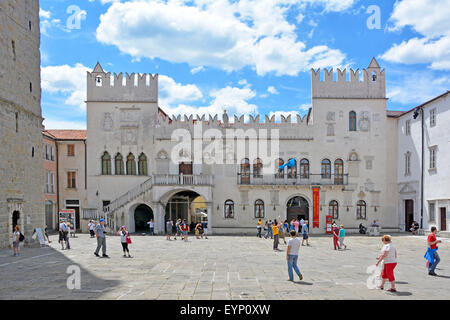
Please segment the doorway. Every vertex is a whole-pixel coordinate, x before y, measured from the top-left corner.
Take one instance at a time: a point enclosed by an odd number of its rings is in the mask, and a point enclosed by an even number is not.
[[[148,223],[150,219],[154,219],[153,213],[152,209],[148,206],[144,204],[141,204],[136,207],[134,214],[135,230],[135,232],[147,232],[149,231],[149,227]]]
[[[305,220],[309,220],[309,206],[308,201],[304,198],[300,196],[295,196],[288,201],[287,206],[287,215],[286,215],[288,222],[295,218],[299,220],[303,219]]]
[[[20,212],[18,211],[14,211],[12,217],[12,231],[14,232],[15,227],[19,224],[20,216]]]
[[[179,163],[179,174],[187,175],[191,175],[193,174],[192,163],[193,162],[183,162]]]
[[[405,200],[405,231],[410,231],[411,226],[413,222],[414,216],[414,204],[413,200],[409,199],[407,200]]]
[[[440,227],[440,231],[446,231],[446,225],[447,227],[446,218],[446,209],[445,207],[441,207],[440,210],[440,219],[441,223]]]

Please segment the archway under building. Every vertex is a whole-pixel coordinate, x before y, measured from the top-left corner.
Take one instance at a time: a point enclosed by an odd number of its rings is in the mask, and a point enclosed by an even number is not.
[[[204,199],[201,195],[196,192],[192,191],[180,191],[169,198],[165,208],[165,221],[172,220],[175,224],[178,219],[185,220],[191,227],[192,233],[196,223],[203,221],[207,218],[207,207]],[[164,227],[167,232],[166,225],[164,222]]]
[[[290,222],[294,218],[299,220],[303,219],[305,220],[309,220],[309,204],[307,200],[303,197],[301,196],[294,196],[288,200],[286,207],[286,216],[288,221]]]
[[[135,232],[147,232],[149,231],[149,227],[148,222],[152,219],[154,220],[153,210],[148,206],[144,204],[140,204],[135,208],[134,212]]]

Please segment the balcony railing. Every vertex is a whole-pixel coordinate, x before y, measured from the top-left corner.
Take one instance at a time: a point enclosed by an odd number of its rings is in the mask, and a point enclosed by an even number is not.
[[[156,185],[209,185],[213,185],[213,175],[201,175],[169,174],[155,174],[154,177],[153,184]]]
[[[348,185],[348,174],[328,174],[330,175],[314,174],[305,175],[297,174],[287,174],[283,175],[273,174],[258,175],[250,174],[238,173],[237,180],[238,185],[306,185],[304,186],[313,185]]]

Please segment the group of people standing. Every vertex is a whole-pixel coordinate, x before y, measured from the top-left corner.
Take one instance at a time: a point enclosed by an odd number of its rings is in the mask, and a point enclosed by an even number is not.
[[[286,245],[286,236],[290,235],[291,231],[295,231],[296,236],[300,232],[302,235],[302,240],[301,244],[303,247],[305,240],[308,247],[309,245],[309,235],[308,220],[300,220],[293,218],[290,223],[286,220],[282,222],[275,219],[273,221],[270,219],[265,222],[264,227],[262,225],[262,219],[258,219],[257,224],[257,237],[262,238],[262,229],[264,228],[265,232],[264,237],[266,239],[270,238],[274,240],[273,248],[276,252],[278,249],[278,245],[281,238]]]
[[[207,220],[195,223],[192,224],[192,227],[188,224],[186,220],[178,219],[175,224],[173,220],[168,220],[166,223],[166,239],[171,240],[172,235],[176,241],[177,240],[177,236],[182,238],[187,243],[189,232],[193,229],[197,239],[204,238],[208,239],[207,234],[207,230],[208,224]]]

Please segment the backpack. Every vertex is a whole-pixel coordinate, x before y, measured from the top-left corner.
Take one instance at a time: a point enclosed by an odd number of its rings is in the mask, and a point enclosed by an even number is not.
[[[20,232],[19,239],[20,242],[23,242],[25,239],[24,235]]]

